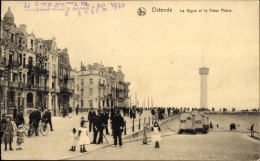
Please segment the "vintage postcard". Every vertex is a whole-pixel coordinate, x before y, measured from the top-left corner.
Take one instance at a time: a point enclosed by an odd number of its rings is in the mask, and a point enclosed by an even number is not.
[[[259,2],[255,0],[229,0],[225,1],[205,0],[167,0],[85,1],[43,1],[9,1],[1,1],[0,99],[1,119],[1,160],[8,160],[250,160],[254,161],[259,160],[260,137],[259,132],[260,121],[259,100]]]

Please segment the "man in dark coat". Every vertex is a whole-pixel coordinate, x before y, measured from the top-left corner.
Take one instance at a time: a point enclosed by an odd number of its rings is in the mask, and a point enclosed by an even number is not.
[[[112,121],[112,125],[113,133],[114,143],[113,145],[114,147],[117,146],[117,136],[119,139],[119,145],[122,149],[123,148],[122,139],[122,134],[124,125],[125,127],[124,118],[120,115],[120,111],[118,110],[117,109],[116,114],[113,118]]]
[[[16,115],[15,121],[17,128],[20,124],[21,125],[25,123],[23,114],[23,110],[21,108]]]
[[[29,124],[32,124],[35,130],[35,133],[37,137],[38,135],[38,129],[39,123],[41,119],[41,114],[37,106],[36,109],[37,110],[35,110],[30,114],[29,119],[30,119]]]
[[[104,111],[104,118],[103,118],[105,126],[106,131],[106,135],[109,135],[108,126],[109,115],[107,110],[105,108]]]
[[[93,130],[94,134],[93,141],[91,144],[98,144],[103,143],[103,124],[104,126],[103,117],[105,117],[101,114],[101,110],[99,109],[98,108],[98,113],[95,118],[93,124],[94,129]],[[96,142],[98,133],[99,133],[99,137],[98,142]]]
[[[79,109],[79,105],[77,105],[76,110],[76,115],[78,115]]]
[[[51,114],[50,109],[46,110],[43,116],[44,122],[45,120],[46,125],[49,123],[51,131],[54,131],[52,127]]]
[[[91,132],[92,126],[92,124],[94,129],[94,125],[93,125],[96,115],[95,110],[94,112],[93,107],[91,107],[91,110],[88,115],[89,127],[89,132]]]

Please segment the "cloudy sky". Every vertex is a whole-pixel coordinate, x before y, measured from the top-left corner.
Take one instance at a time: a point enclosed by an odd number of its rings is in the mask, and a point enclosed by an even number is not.
[[[9,5],[14,16],[16,25],[26,24],[28,33],[33,32],[39,38],[49,39],[55,36],[59,48],[68,48],[72,67],[79,69],[81,60],[85,65],[96,62],[115,67],[121,65],[127,81],[131,82],[130,94],[133,99],[136,91],[141,106],[145,98],[146,106],[148,95],[153,98],[154,106],[200,107],[200,80],[199,69],[202,65],[202,55],[204,55],[204,65],[210,68],[208,78],[208,107],[235,107],[241,109],[259,107],[259,5],[255,2],[231,1],[227,2],[207,1],[196,1],[196,6],[191,1],[159,2],[154,1],[140,2],[119,2],[125,4],[125,7],[116,10],[112,8],[110,2],[103,2],[106,6],[107,12],[100,12],[93,14],[81,13],[80,17],[76,11],[70,11],[67,17],[63,11],[57,12],[24,11],[25,2],[2,2],[2,19]],[[152,13],[152,7],[161,8],[172,8],[173,13]],[[204,12],[198,13],[198,9],[223,9],[232,9],[232,12]],[[145,16],[137,16],[138,7],[145,7],[147,12]],[[188,9],[197,10],[197,13],[180,12],[180,9]],[[35,8],[35,2],[30,1],[30,8]],[[89,2],[90,6],[97,5],[98,2]]]

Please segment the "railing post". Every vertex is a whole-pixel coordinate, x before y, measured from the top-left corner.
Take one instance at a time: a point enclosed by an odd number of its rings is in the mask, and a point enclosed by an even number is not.
[[[141,120],[141,118],[139,118],[139,124],[138,128],[140,131],[141,124],[140,126]]]
[[[150,115],[149,117],[149,127],[150,125]]]
[[[144,117],[144,123],[146,123],[146,117]]]
[[[132,132],[134,132],[134,117],[133,119],[132,128]]]
[[[147,137],[148,125],[149,124],[145,123],[143,125],[144,128],[143,133],[143,144],[147,144]]]
[[[124,135],[126,135],[126,120],[125,123]]]

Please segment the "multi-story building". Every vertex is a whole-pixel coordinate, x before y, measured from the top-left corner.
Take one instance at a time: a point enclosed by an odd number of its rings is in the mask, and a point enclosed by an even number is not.
[[[121,70],[121,66],[118,67],[118,71],[114,71],[113,67],[106,67],[102,64],[94,63],[93,65],[83,66],[81,63],[81,69],[78,76],[80,80],[80,99],[81,103],[80,106],[84,108],[88,108],[92,107],[96,108],[113,107],[117,106],[120,107],[128,107],[128,100],[129,102],[128,91],[129,93],[128,87],[130,83],[124,81],[124,75]]]
[[[79,107],[80,101],[80,82],[78,77],[79,71],[78,71],[75,69],[71,69],[70,76],[71,76],[72,92],[72,96],[70,100],[70,104],[73,109],[75,109],[78,105]]]
[[[59,85],[58,78],[58,59],[59,55],[57,50],[57,46],[55,36],[53,39],[49,40],[44,40],[43,43],[46,47],[47,48],[48,62],[47,67],[48,65],[49,72],[49,76],[48,83],[49,91],[47,96],[48,100],[48,102],[47,107],[53,111],[53,112],[55,116],[58,109],[58,93],[60,93],[60,89],[58,83]]]
[[[68,50],[66,48],[62,50],[58,49],[58,56],[59,54],[58,61],[58,76],[59,82],[60,92],[58,95],[58,105],[60,111],[63,107],[66,107],[70,105],[70,100],[72,96],[72,85],[71,81],[70,72],[71,68],[69,60]]]
[[[25,108],[25,111],[29,111],[35,106],[39,106],[43,107],[46,106],[46,94],[48,91],[47,83],[48,77],[48,72],[46,64],[48,59],[46,55],[46,49],[42,43],[42,39],[36,39],[34,33],[28,34],[26,30],[26,25],[21,25],[17,27],[14,22],[14,17],[9,8],[5,14],[1,24],[1,49],[0,62],[1,66],[0,73],[1,87],[0,91],[1,103],[1,112],[6,113],[12,113],[14,109],[21,108]]]
[[[128,87],[130,83],[124,81],[124,76],[119,65],[118,71],[114,71],[113,67],[106,67],[96,63],[85,67],[81,65],[81,71],[72,70],[70,64],[68,52],[66,48],[62,50],[57,48],[56,39],[44,40],[35,36],[33,32],[30,35],[26,30],[26,25],[22,24],[17,27],[14,21],[14,17],[9,8],[1,22],[1,32],[0,39],[1,43],[0,54],[0,101],[1,113],[13,113],[15,109],[24,108],[25,113],[29,113],[37,106],[43,108],[45,107],[52,110],[54,115],[64,107],[69,106],[74,108],[78,105],[85,108],[93,107],[97,108],[110,107],[127,107],[129,99],[128,94],[129,92]]]

